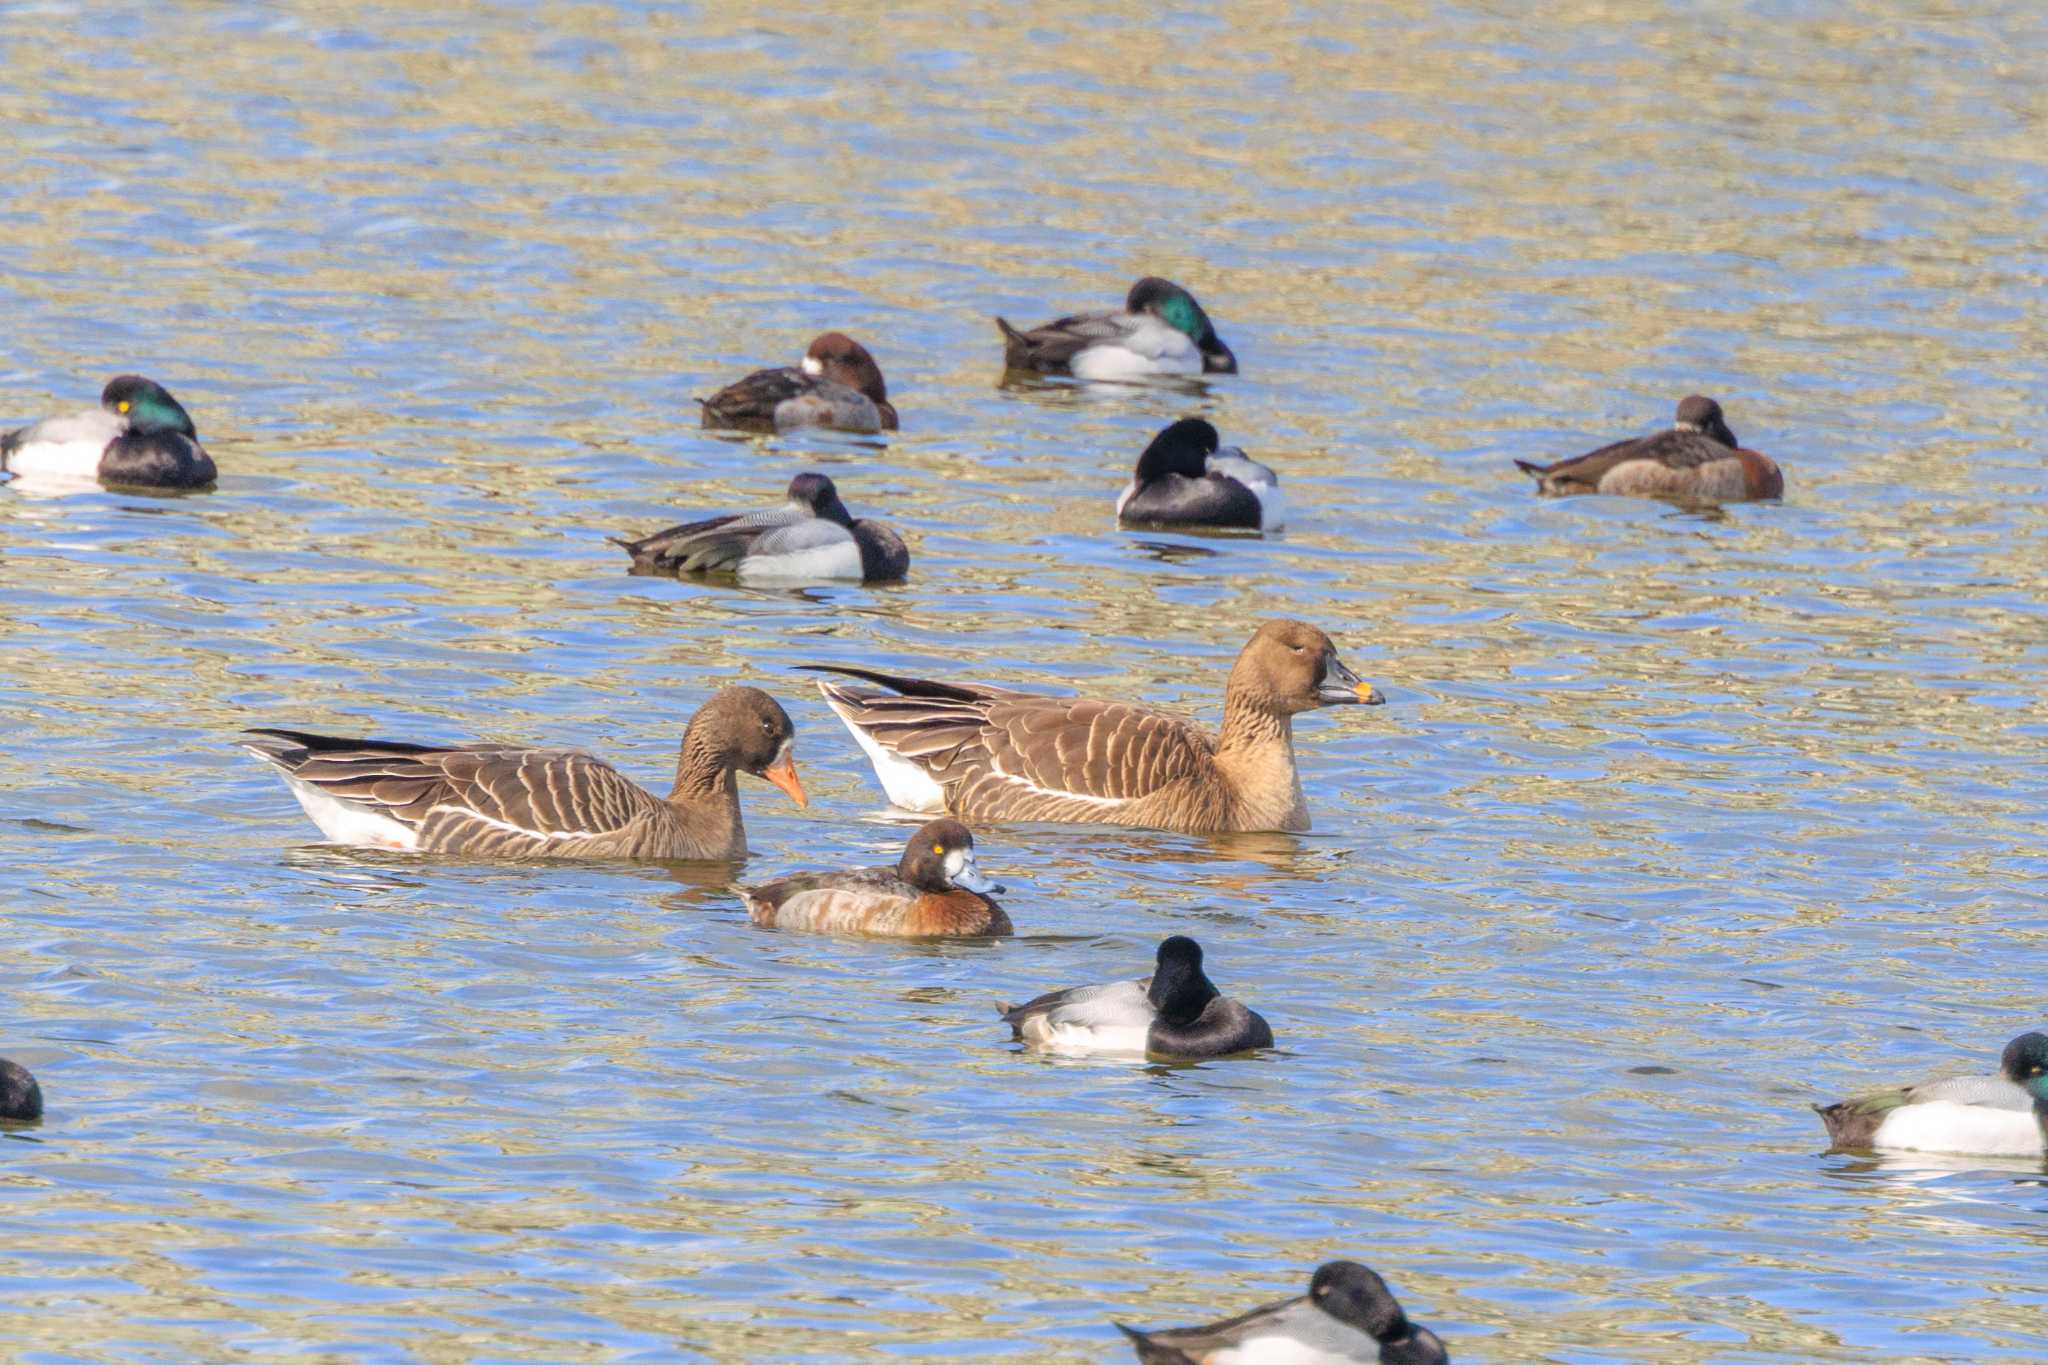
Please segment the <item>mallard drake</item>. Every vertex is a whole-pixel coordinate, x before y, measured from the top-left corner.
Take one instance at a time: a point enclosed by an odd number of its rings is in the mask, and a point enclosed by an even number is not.
[[[1376,1362],[1380,1365],[1448,1365],[1449,1355],[1433,1331],[1409,1321],[1379,1275],[1357,1262],[1332,1261],[1316,1270],[1307,1295],[1272,1304],[1209,1326],[1142,1332],[1120,1323],[1114,1324],[1131,1340],[1143,1365],[1341,1365],[1346,1362]]]
[[[759,370],[700,401],[703,426],[776,431],[813,426],[863,434],[898,429],[898,415],[889,401],[882,373],[867,349],[842,333],[830,332],[813,339],[798,367]]]
[[[908,551],[895,531],[883,523],[851,518],[830,477],[808,471],[793,478],[784,504],[754,512],[729,514],[674,527],[639,540],[613,539],[632,556],[634,574],[733,573],[742,582],[842,579],[894,582],[907,574]]]
[[[37,1079],[24,1067],[10,1060],[0,1058],[0,1120],[29,1121],[41,1118],[43,1111],[43,1098]]]
[[[1717,503],[1782,497],[1783,481],[1779,466],[1766,455],[1740,447],[1716,400],[1693,394],[1679,403],[1674,426],[1668,430],[1607,445],[1586,454],[1545,465],[1517,459],[1517,467],[1536,478],[1539,492],[1548,495],[1600,494],[1662,498],[1695,503]]]
[[[140,376],[124,375],[109,381],[102,392],[100,408],[48,418],[0,437],[0,470],[24,479],[98,480],[110,485],[171,489],[194,489],[216,482],[216,465],[198,441],[188,412],[161,385]]]
[[[1237,447],[1219,448],[1220,437],[1212,424],[1198,417],[1176,421],[1157,434],[1139,458],[1131,482],[1117,500],[1117,516],[1125,524],[1151,526],[1196,525],[1272,530],[1284,524],[1285,504],[1274,471],[1250,459]]]
[[[244,748],[277,768],[309,816],[329,839],[343,844],[500,858],[626,858],[660,860],[735,860],[747,854],[734,773],[741,771],[765,778],[803,807],[808,801],[792,761],[793,726],[780,704],[760,689],[730,686],[713,695],[692,718],[682,740],[674,785],[667,798],[657,797],[593,755],[573,750],[542,750],[487,744],[447,747],[325,736],[281,729],[250,729]]]
[[[1816,1106],[1835,1148],[1877,1148],[1970,1155],[2039,1157],[2048,1151],[2048,1089],[2042,1077],[2048,1066],[2048,1034],[2030,1032],[2012,1040],[2004,1050],[1998,1075],[1958,1077],[1885,1090],[1826,1106]]]
[[[1237,362],[1229,347],[1222,342],[1202,307],[1184,287],[1160,277],[1145,277],[1131,286],[1123,310],[1070,315],[1022,332],[1000,317],[994,319],[1004,339],[1006,365],[1011,370],[1070,375],[1087,380],[1124,380],[1158,376],[1237,372]]]
[[[1194,939],[1176,934],[1159,943],[1154,973],[1150,977],[1051,992],[1019,1006],[998,1006],[1015,1039],[1042,1050],[1073,1055],[1102,1054],[1158,1056],[1179,1059],[1204,1059],[1273,1046],[1273,1035],[1265,1019],[1240,1003],[1222,996],[1203,971],[1203,950]]]
[[[1343,665],[1325,633],[1302,621],[1276,620],[1263,624],[1239,654],[1225,688],[1223,730],[1214,736],[1185,720],[1130,704],[1050,696],[981,685],[943,683],[842,666],[801,665],[878,684],[888,692],[865,691],[831,679],[818,682],[823,696],[866,752],[890,801],[910,811],[945,811],[970,821],[1035,820],[1138,826],[1188,832],[1303,831],[1311,827],[1292,751],[1292,717],[1328,705],[1380,703],[1382,696]]]
[[[796,875],[740,892],[754,922],[764,926],[824,933],[849,933],[908,937],[997,936],[1013,933],[1012,921],[992,898],[1005,890],[978,870],[974,839],[965,826],[950,818],[927,822],[911,836],[895,866]]]

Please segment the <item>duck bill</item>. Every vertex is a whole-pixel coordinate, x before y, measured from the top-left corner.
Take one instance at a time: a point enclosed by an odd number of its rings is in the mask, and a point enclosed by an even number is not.
[[[1230,348],[1218,339],[1212,339],[1211,345],[1203,347],[1203,368],[1206,373],[1217,373],[1234,374],[1238,373],[1238,364],[1234,355]]]
[[[800,809],[808,807],[808,797],[794,766],[792,754],[786,750],[768,767],[762,771],[761,776],[786,793]]]
[[[955,886],[980,895],[989,896],[1003,894],[1006,889],[1002,884],[991,879],[981,872],[971,854],[961,862],[958,869],[950,873],[948,878]]]
[[[1339,660],[1332,656],[1327,661],[1326,679],[1318,690],[1318,699],[1325,705],[1353,704],[1379,705],[1384,703],[1385,697],[1376,687],[1358,677]]]

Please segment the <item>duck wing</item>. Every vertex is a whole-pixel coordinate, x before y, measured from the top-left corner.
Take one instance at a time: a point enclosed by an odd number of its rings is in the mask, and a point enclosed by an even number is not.
[[[687,573],[731,571],[765,535],[806,522],[817,521],[810,509],[791,501],[745,513],[727,514],[672,527],[639,540],[612,539],[632,556],[635,573]]]
[[[808,392],[814,383],[813,378],[794,366],[757,371],[720,390],[710,398],[697,400],[702,407],[702,426],[774,429],[777,409],[783,402]]]
[[[1092,346],[1123,343],[1144,326],[1146,320],[1121,311],[1072,314],[1023,332],[999,317],[995,320],[1004,338],[1006,363],[1011,369],[1056,373],[1066,372],[1075,356]]]
[[[1157,1015],[1147,996],[1150,977],[1047,992],[1019,1006],[1003,1006],[1002,1020],[1011,1025],[1017,1038],[1022,1038],[1028,1021],[1041,1017],[1054,1026],[1093,1029],[1124,1028],[1148,1028]]]
[[[1733,458],[1732,448],[1698,432],[1670,429],[1650,435],[1612,443],[1585,454],[1545,465],[1516,459],[1516,466],[1535,477],[1545,492],[1592,491],[1598,488],[1604,476],[1624,463],[1647,461],[1675,469],[1693,468],[1715,461]]]
[[[1375,1362],[1381,1358],[1378,1341],[1324,1313],[1306,1295],[1260,1307],[1244,1314],[1211,1325],[1143,1332],[1116,1324],[1137,1344],[1142,1362],[1204,1362],[1220,1352],[1242,1350],[1251,1342],[1274,1342],[1274,1354],[1256,1358]],[[1283,1357],[1279,1352],[1280,1343],[1292,1343],[1297,1355]]]

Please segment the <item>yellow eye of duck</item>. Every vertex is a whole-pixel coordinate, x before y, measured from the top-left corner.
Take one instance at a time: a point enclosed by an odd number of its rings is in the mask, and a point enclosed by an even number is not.
[[[931,852],[936,856],[943,856],[945,849],[943,845],[934,845]]]
[[[125,414],[131,409],[131,403],[127,400],[122,400],[117,405],[117,410],[121,413]]]

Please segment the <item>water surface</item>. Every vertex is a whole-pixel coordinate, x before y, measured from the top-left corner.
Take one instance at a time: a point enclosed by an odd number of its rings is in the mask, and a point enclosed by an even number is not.
[[[32,499],[0,489],[1,1049],[41,1074],[49,1117],[0,1141],[0,1334],[23,1361],[1118,1359],[1111,1319],[1183,1323],[1298,1291],[1320,1259],[1366,1259],[1466,1362],[2036,1360],[2048,1354],[2041,1165],[1829,1157],[1808,1101],[1994,1058],[2041,1015],[2044,584],[2044,23],[2036,6],[1575,6],[1538,25],[1512,5],[1238,6],[663,8],[456,1],[438,6],[0,5],[2,411],[27,421],[140,370],[184,400],[225,473],[211,496]],[[1318,622],[1391,704],[1308,716],[1297,727],[1314,833],[1229,839],[1029,826],[982,831],[982,865],[1009,884],[1017,941],[929,948],[754,930],[726,883],[892,856],[902,837],[856,749],[792,664],[836,661],[1142,698],[1216,719],[1223,671],[1258,621],[1282,613]],[[718,684],[768,685],[793,712],[812,808],[749,782],[745,868],[495,866],[333,851],[230,736],[251,723],[584,745],[659,783],[688,713]],[[1271,1018],[1282,1047],[1260,1059],[1175,1068],[1037,1061],[1005,1042],[995,1003],[1142,970],[1160,936],[1200,936],[1218,981]],[[776,592],[630,578],[606,536],[763,501],[812,466],[912,543],[908,584]],[[1023,323],[1113,302],[1145,272],[1193,287],[1244,367],[1204,392],[1001,389],[993,312]],[[1536,502],[1511,466],[1653,427],[1696,389],[1787,468],[1787,501],[1708,515],[1621,501]],[[1151,431],[1197,411],[1282,474],[1296,522],[1267,541],[1115,532],[1109,506]],[[697,431],[693,398],[836,327],[871,344],[905,421],[890,440],[726,440]]]

